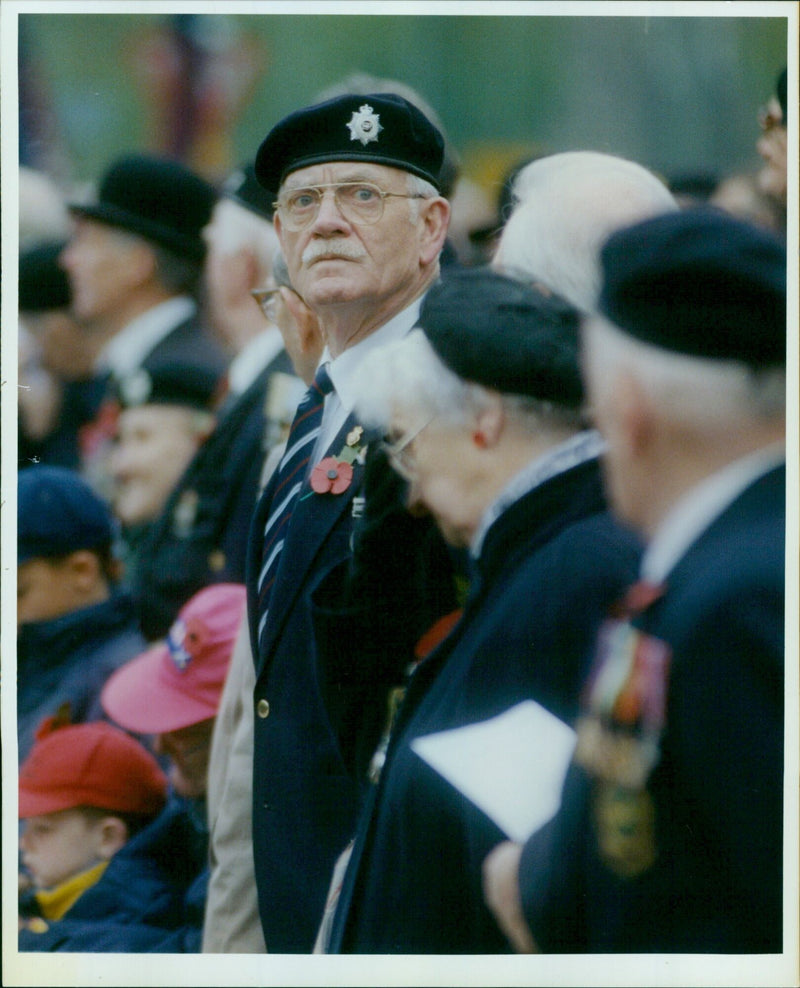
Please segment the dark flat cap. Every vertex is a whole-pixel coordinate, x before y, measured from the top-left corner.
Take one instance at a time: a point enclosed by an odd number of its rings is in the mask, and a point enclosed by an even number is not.
[[[112,382],[112,391],[123,409],[155,404],[176,405],[203,411],[212,410],[219,391],[220,375],[205,365],[171,362],[148,368],[139,368],[127,375]]]
[[[218,195],[212,185],[178,162],[145,155],[129,155],[116,161],[102,178],[96,202],[72,202],[69,208],[73,213],[135,233],[180,255],[201,261],[206,254],[202,231],[209,221]]]
[[[504,393],[527,396],[573,409],[582,405],[583,391],[578,360],[579,313],[556,295],[548,296],[534,288],[487,268],[455,269],[431,288],[424,300],[418,322],[443,363],[461,378]]]
[[[248,164],[237,169],[228,176],[223,183],[221,189],[222,194],[247,209],[271,221],[274,212],[273,203],[274,196],[269,193],[256,179],[254,165]]]
[[[24,312],[42,312],[67,309],[71,302],[71,291],[68,277],[64,269],[58,264],[58,258],[65,245],[63,242],[46,242],[21,252],[19,259],[19,285],[18,308]]]
[[[782,240],[765,230],[715,210],[702,207],[651,218],[613,234],[600,253],[604,279],[599,308],[615,325],[642,341],[670,350],[698,357],[735,360],[755,367],[784,364],[786,343],[786,248]]]
[[[66,468],[37,464],[23,469],[18,473],[18,545],[17,556],[19,565],[33,558],[49,558],[67,555],[78,550],[106,547],[112,543],[116,530],[112,514],[108,506],[77,473]]]
[[[286,175],[301,168],[330,161],[364,161],[395,167],[422,177],[439,189],[445,142],[441,133],[416,106],[396,94],[342,95],[341,96],[294,112],[276,125],[261,144],[256,157],[255,172],[259,182],[275,197]]]

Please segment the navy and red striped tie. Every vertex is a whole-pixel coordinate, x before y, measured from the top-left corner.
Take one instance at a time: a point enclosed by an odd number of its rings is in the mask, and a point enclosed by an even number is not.
[[[264,529],[261,567],[258,580],[259,608],[258,641],[261,646],[266,624],[271,593],[275,580],[280,556],[293,510],[308,471],[308,464],[321,428],[325,396],[333,390],[333,384],[324,364],[318,370],[313,382],[298,406],[287,440],[286,449],[277,470],[272,499],[272,507]]]

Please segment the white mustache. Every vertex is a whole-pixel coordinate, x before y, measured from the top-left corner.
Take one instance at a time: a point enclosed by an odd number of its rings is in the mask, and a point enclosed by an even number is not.
[[[366,255],[364,248],[355,242],[345,239],[335,239],[331,240],[316,240],[311,242],[303,252],[301,260],[307,266],[320,258],[337,258],[358,259]]]

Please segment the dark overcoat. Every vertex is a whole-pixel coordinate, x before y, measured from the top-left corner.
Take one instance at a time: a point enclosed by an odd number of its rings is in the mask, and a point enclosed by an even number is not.
[[[567,723],[573,720],[592,636],[608,605],[635,576],[639,542],[615,523],[606,512],[598,463],[596,458],[549,479],[512,504],[489,529],[472,580],[462,619],[447,639],[418,666],[410,680],[372,806],[364,811],[334,921],[330,952],[478,953],[507,951],[509,947],[484,904],[481,888],[481,867],[484,857],[504,836],[501,829],[411,750],[415,738],[486,720],[531,697]]]
[[[598,808],[609,807],[607,783],[588,767],[571,768],[560,814],[525,846],[519,878],[529,924],[541,949],[550,952],[777,952],[781,951],[783,808],[785,469],[781,466],[756,481],[729,506],[695,542],[667,577],[664,594],[631,622],[638,631],[668,645],[670,657],[665,722],[658,761],[641,791],[616,789],[616,820]]]

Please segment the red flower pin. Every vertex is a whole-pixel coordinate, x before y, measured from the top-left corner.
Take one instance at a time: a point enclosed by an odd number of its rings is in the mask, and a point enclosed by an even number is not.
[[[312,489],[318,494],[329,493],[337,495],[343,493],[350,485],[353,475],[353,468],[349,463],[338,460],[333,457],[325,457],[313,469],[310,481]]]

